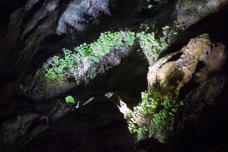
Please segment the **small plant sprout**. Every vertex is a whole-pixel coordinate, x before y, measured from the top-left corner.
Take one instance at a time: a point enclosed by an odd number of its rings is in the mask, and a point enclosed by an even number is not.
[[[73,97],[69,95],[65,98],[65,102],[68,103],[73,103],[74,105],[75,101],[74,97]]]

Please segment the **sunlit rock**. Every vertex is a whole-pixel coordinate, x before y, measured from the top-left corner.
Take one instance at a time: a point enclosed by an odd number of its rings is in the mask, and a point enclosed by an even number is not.
[[[220,74],[226,58],[225,47],[222,43],[213,43],[210,39],[208,34],[203,34],[190,40],[188,44],[179,51],[168,55],[160,59],[151,66],[149,67],[149,71],[147,76],[148,84],[148,90],[142,93],[142,100],[132,111],[128,113],[127,118],[130,130],[137,141],[151,138],[155,138],[163,143],[168,142],[171,137],[175,136],[177,132],[185,128],[185,124],[198,120],[199,116],[204,109],[206,105],[216,104],[216,97],[220,94],[224,87],[225,81],[225,75]]]
[[[164,89],[171,90],[179,91],[185,84],[191,80],[194,74],[197,76],[196,81],[202,81],[207,79],[208,75],[214,71],[218,71],[224,63],[225,55],[224,50],[224,46],[218,42],[217,46],[211,42],[207,34],[202,35],[197,37],[198,38],[191,39],[187,46],[186,46],[180,51],[167,56],[157,61],[154,65],[149,68],[148,77],[148,85],[149,89],[153,89],[154,86],[159,85]],[[201,69],[196,69],[200,67]]]

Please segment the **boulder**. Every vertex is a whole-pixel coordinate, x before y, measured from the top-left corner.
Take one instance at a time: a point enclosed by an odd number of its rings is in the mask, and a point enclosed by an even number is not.
[[[150,66],[147,78],[148,82],[148,86],[149,90],[151,90],[158,85],[162,88],[166,90],[170,90],[179,92],[184,85],[194,78],[196,83],[201,83],[209,79],[211,75],[215,74],[217,72],[221,71],[222,66],[224,63],[226,56],[224,51],[225,49],[224,45],[220,43],[215,44],[211,42],[208,34],[204,34],[192,39],[191,39],[189,43],[178,52],[168,55],[158,60],[154,65]]]

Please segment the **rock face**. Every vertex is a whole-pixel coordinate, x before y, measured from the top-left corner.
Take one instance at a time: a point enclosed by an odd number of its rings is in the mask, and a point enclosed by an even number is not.
[[[226,48],[221,43],[213,44],[210,40],[208,34],[204,34],[194,39],[191,39],[187,46],[186,46],[180,51],[167,56],[157,61],[153,66],[149,67],[148,78],[148,86],[151,91],[154,86],[158,84],[165,90],[180,91],[183,86],[187,83],[194,77],[196,83],[201,83],[209,79],[211,75],[217,72],[218,73],[221,69],[226,57],[224,50]],[[222,84],[218,85],[219,86]]]
[[[60,152],[65,151],[72,152],[77,151],[92,152],[90,151],[97,152],[105,151],[112,152],[128,152],[133,151],[133,140],[127,128],[127,124],[122,115],[119,111],[117,107],[108,99],[102,95],[97,95],[91,102],[84,107],[80,108],[69,113],[59,120],[53,124],[45,131],[32,140],[22,151],[25,152],[45,152],[53,151]]]
[[[224,87],[226,77],[222,74],[222,68],[225,62],[226,57],[224,44],[211,42],[208,34],[203,34],[190,40],[188,44],[179,51],[168,55],[160,59],[151,66],[149,67],[149,71],[147,76],[148,84],[148,90],[142,94],[142,101],[138,106],[134,107],[133,111],[128,113],[129,128],[136,137],[137,140],[152,138],[157,138],[161,143],[169,142],[170,137],[174,136],[179,131],[185,128],[185,124],[188,124],[198,120],[199,116],[206,106],[217,103],[215,99],[222,91]]]
[[[86,15],[91,18],[95,22],[98,17],[101,13],[109,13],[109,0],[99,1],[87,1],[81,0],[69,2],[69,1],[54,0],[50,1],[32,0],[28,0],[24,6],[18,9],[10,15],[8,29],[8,33],[5,39],[4,48],[1,52],[1,58],[0,63],[3,68],[1,74],[1,79],[7,80],[15,74],[17,75],[17,80],[21,79],[23,74],[22,73],[26,71],[26,66],[31,64],[31,63],[38,51],[42,42],[48,37],[59,37],[55,35],[61,35],[67,32],[72,34],[72,30],[76,31],[86,29],[87,23],[85,23],[90,21],[85,19],[84,20],[83,15]],[[9,60],[15,62],[12,64],[8,64]],[[68,14],[76,14],[73,16]],[[58,14],[62,14],[61,16]]]
[[[217,11],[223,6],[228,3],[228,1],[226,0],[219,0],[215,1],[213,0],[210,0],[206,1],[193,1],[195,2],[189,1],[183,1],[179,3],[178,3],[177,7],[178,13],[177,18],[177,22],[184,25],[184,26],[188,27],[197,22],[201,19],[206,15],[208,15],[208,13],[212,13]]]
[[[1,137],[0,144],[1,142],[0,150],[6,151],[10,151],[13,149],[13,145],[17,142],[17,138],[18,139],[26,133],[28,128],[30,127],[28,126],[32,124],[30,123],[36,119],[37,119],[38,115],[36,114],[26,114],[28,115],[20,116],[18,115],[16,119],[3,123],[1,127]]]
[[[76,1],[72,1],[68,6],[64,13],[61,16],[58,23],[56,31],[57,34],[61,35],[61,34],[69,32],[69,26],[73,29],[78,30],[76,31],[81,31],[86,29],[86,24],[85,26],[86,21],[88,23],[89,21],[84,18],[85,15],[89,16],[91,21],[95,22],[96,24],[96,20],[93,19],[96,19],[98,17],[101,12],[111,15],[109,9],[109,0],[97,0],[93,1],[77,0]]]
[[[80,37],[81,31],[97,24],[100,18],[99,16],[103,14],[110,15],[110,5],[113,1],[106,0],[96,1],[76,0],[72,1],[68,0],[67,1],[57,0],[48,1],[36,0],[27,0],[26,4],[12,13],[9,19],[9,22],[7,35],[4,39],[4,44],[1,50],[0,64],[2,68],[0,77],[2,81],[2,87],[6,85],[9,81],[11,84],[2,90],[18,88],[17,83],[24,77],[25,72],[31,70],[31,63],[44,62],[44,60],[62,49],[78,45],[84,41],[77,38]],[[169,19],[174,20],[174,31],[187,28],[209,14],[214,12],[227,3],[227,0],[211,1],[203,2],[196,2],[192,3],[187,1],[180,1],[176,2],[175,0],[169,2],[164,1],[153,2],[159,4],[159,9],[151,10],[151,12],[158,12],[160,9],[162,13],[158,13],[158,18]],[[145,2],[136,0],[132,1],[122,1],[125,7],[130,9],[120,8],[126,11],[117,11],[121,15],[113,18],[113,20],[108,20],[109,24],[105,25],[106,28],[119,27],[116,24],[130,25],[136,23],[141,22],[142,18],[137,16],[142,15],[142,8]],[[166,2],[169,7],[176,3],[176,9],[171,8],[172,11],[164,15],[162,6],[166,6]],[[123,18],[127,19],[127,23],[123,21],[116,22],[116,19]],[[187,14],[188,10],[197,10],[197,13]],[[40,60],[35,58],[41,54],[45,54]],[[154,27],[153,19],[149,20],[150,24]],[[84,39],[89,40],[84,34]],[[117,5],[121,1],[116,1]],[[163,24],[167,24],[168,20]],[[180,28],[180,25],[185,26]],[[98,32],[102,31],[100,28]]]
[[[24,98],[23,96],[17,96],[16,98],[11,100],[2,98],[0,100],[6,104],[1,104],[0,121],[0,136],[2,137],[0,140],[0,151],[7,151],[11,152],[16,148],[24,147],[27,143],[41,132],[48,128],[50,124],[54,122],[70,111],[74,108],[74,104],[68,104],[60,99],[54,100],[48,102],[44,102],[36,104],[28,98]],[[15,147],[16,144],[19,147]]]
[[[7,95],[0,99],[0,107],[4,109],[0,113],[0,119],[6,122],[0,122],[0,150],[9,152],[16,151],[92,151],[131,151],[133,146],[132,138],[127,129],[127,124],[115,105],[102,95],[97,97],[85,107],[69,112],[75,105],[63,107],[56,104],[49,104],[54,100],[44,103],[39,100],[50,99],[62,94],[94,77],[94,71],[99,74],[104,73],[109,69],[120,64],[123,59],[133,52],[137,57],[142,54],[143,59],[138,63],[143,62],[142,66],[132,64],[114,73],[108,81],[102,80],[104,85],[119,89],[117,83],[128,82],[121,85],[130,84],[121,88],[125,90],[133,90],[137,87],[139,82],[135,83],[145,70],[149,62],[150,66],[148,76],[148,91],[143,94],[143,100],[147,101],[141,107],[137,107],[132,119],[138,133],[147,138],[155,138],[164,143],[179,130],[185,129],[185,125],[197,121],[200,114],[206,107],[216,104],[216,98],[223,88],[226,80],[221,70],[226,58],[224,44],[212,42],[206,33],[193,39],[182,50],[157,60],[158,54],[168,47],[175,39],[179,32],[189,27],[209,14],[217,11],[228,2],[228,0],[209,0],[205,1],[179,0],[156,0],[152,1],[134,0],[28,0],[23,0],[5,13],[8,15],[14,9],[20,7],[11,14],[9,20],[8,31],[5,30],[7,17],[3,18],[4,24],[0,23],[0,95]],[[85,42],[89,44],[97,39],[98,35],[108,30],[121,32],[125,27],[129,28],[129,32],[135,31],[134,38],[125,35],[120,37],[116,48],[116,40],[109,45],[111,51],[106,54],[102,54],[102,58],[88,58],[88,48],[84,45],[79,45]],[[46,66],[50,75],[53,65],[62,65],[63,58],[68,61],[65,67],[60,66],[60,76],[64,75],[63,79],[52,80],[44,78]],[[84,58],[64,56],[65,52],[59,53],[64,48],[72,49],[76,47],[84,47],[86,51],[82,52],[78,51],[77,54],[82,54]],[[24,94],[40,102],[31,101],[30,103],[18,101],[18,97],[5,99],[10,95],[18,93],[25,92]],[[44,125],[40,122],[39,117],[54,107],[54,112],[49,115],[49,125],[47,117]],[[125,113],[132,113],[125,104],[121,103],[121,110]],[[121,91],[122,96],[131,102],[135,98],[130,98]],[[93,52],[97,53],[107,46],[102,43],[102,47]],[[42,110],[38,111],[32,103],[38,104]],[[170,28],[164,30],[160,27],[168,24]],[[31,77],[24,78],[26,72],[31,73]],[[29,86],[20,85],[22,79]],[[180,99],[174,97],[177,91],[180,95]],[[0,1],[0,9],[2,4],[6,4],[6,0]],[[136,43],[140,36],[141,40],[140,45]],[[6,5],[11,5],[11,0],[9,0]],[[134,78],[126,80],[130,75]],[[124,74],[127,78],[121,79]],[[64,118],[58,119],[68,113]],[[112,11],[110,7],[116,7]],[[118,76],[114,74],[121,72]]]
[[[104,74],[107,70],[120,64],[122,59],[138,49],[139,46],[135,45],[131,46],[127,45],[121,47],[117,49],[110,50],[110,52],[102,57],[98,62],[94,61],[92,57],[86,56],[74,56],[72,61],[72,65],[68,66],[68,65],[62,69],[63,77],[58,77],[54,79],[51,78],[45,74],[45,67],[48,66],[48,63],[42,67],[32,79],[32,81],[28,81],[25,86],[28,86],[28,92],[25,93],[35,100],[39,101],[42,100],[46,100],[57,96],[71,89],[83,84],[87,84],[90,80],[95,78],[96,75],[100,74]],[[65,55],[65,60],[60,62],[69,62],[70,59],[66,59],[68,56]],[[52,61],[49,66],[51,67],[54,66]],[[57,69],[59,65],[56,65],[55,69]],[[53,73],[55,74],[55,70]]]

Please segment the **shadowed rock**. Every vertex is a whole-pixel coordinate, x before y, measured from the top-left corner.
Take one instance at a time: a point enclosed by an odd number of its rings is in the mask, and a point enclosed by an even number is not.
[[[116,106],[108,99],[101,95],[97,95],[93,101],[84,107],[80,108],[69,113],[62,118],[51,125],[50,127],[35,138],[21,151],[26,152],[48,152],[52,151],[59,152],[65,151],[70,152],[118,152],[131,152],[133,148],[133,140],[128,130],[126,122]]]

